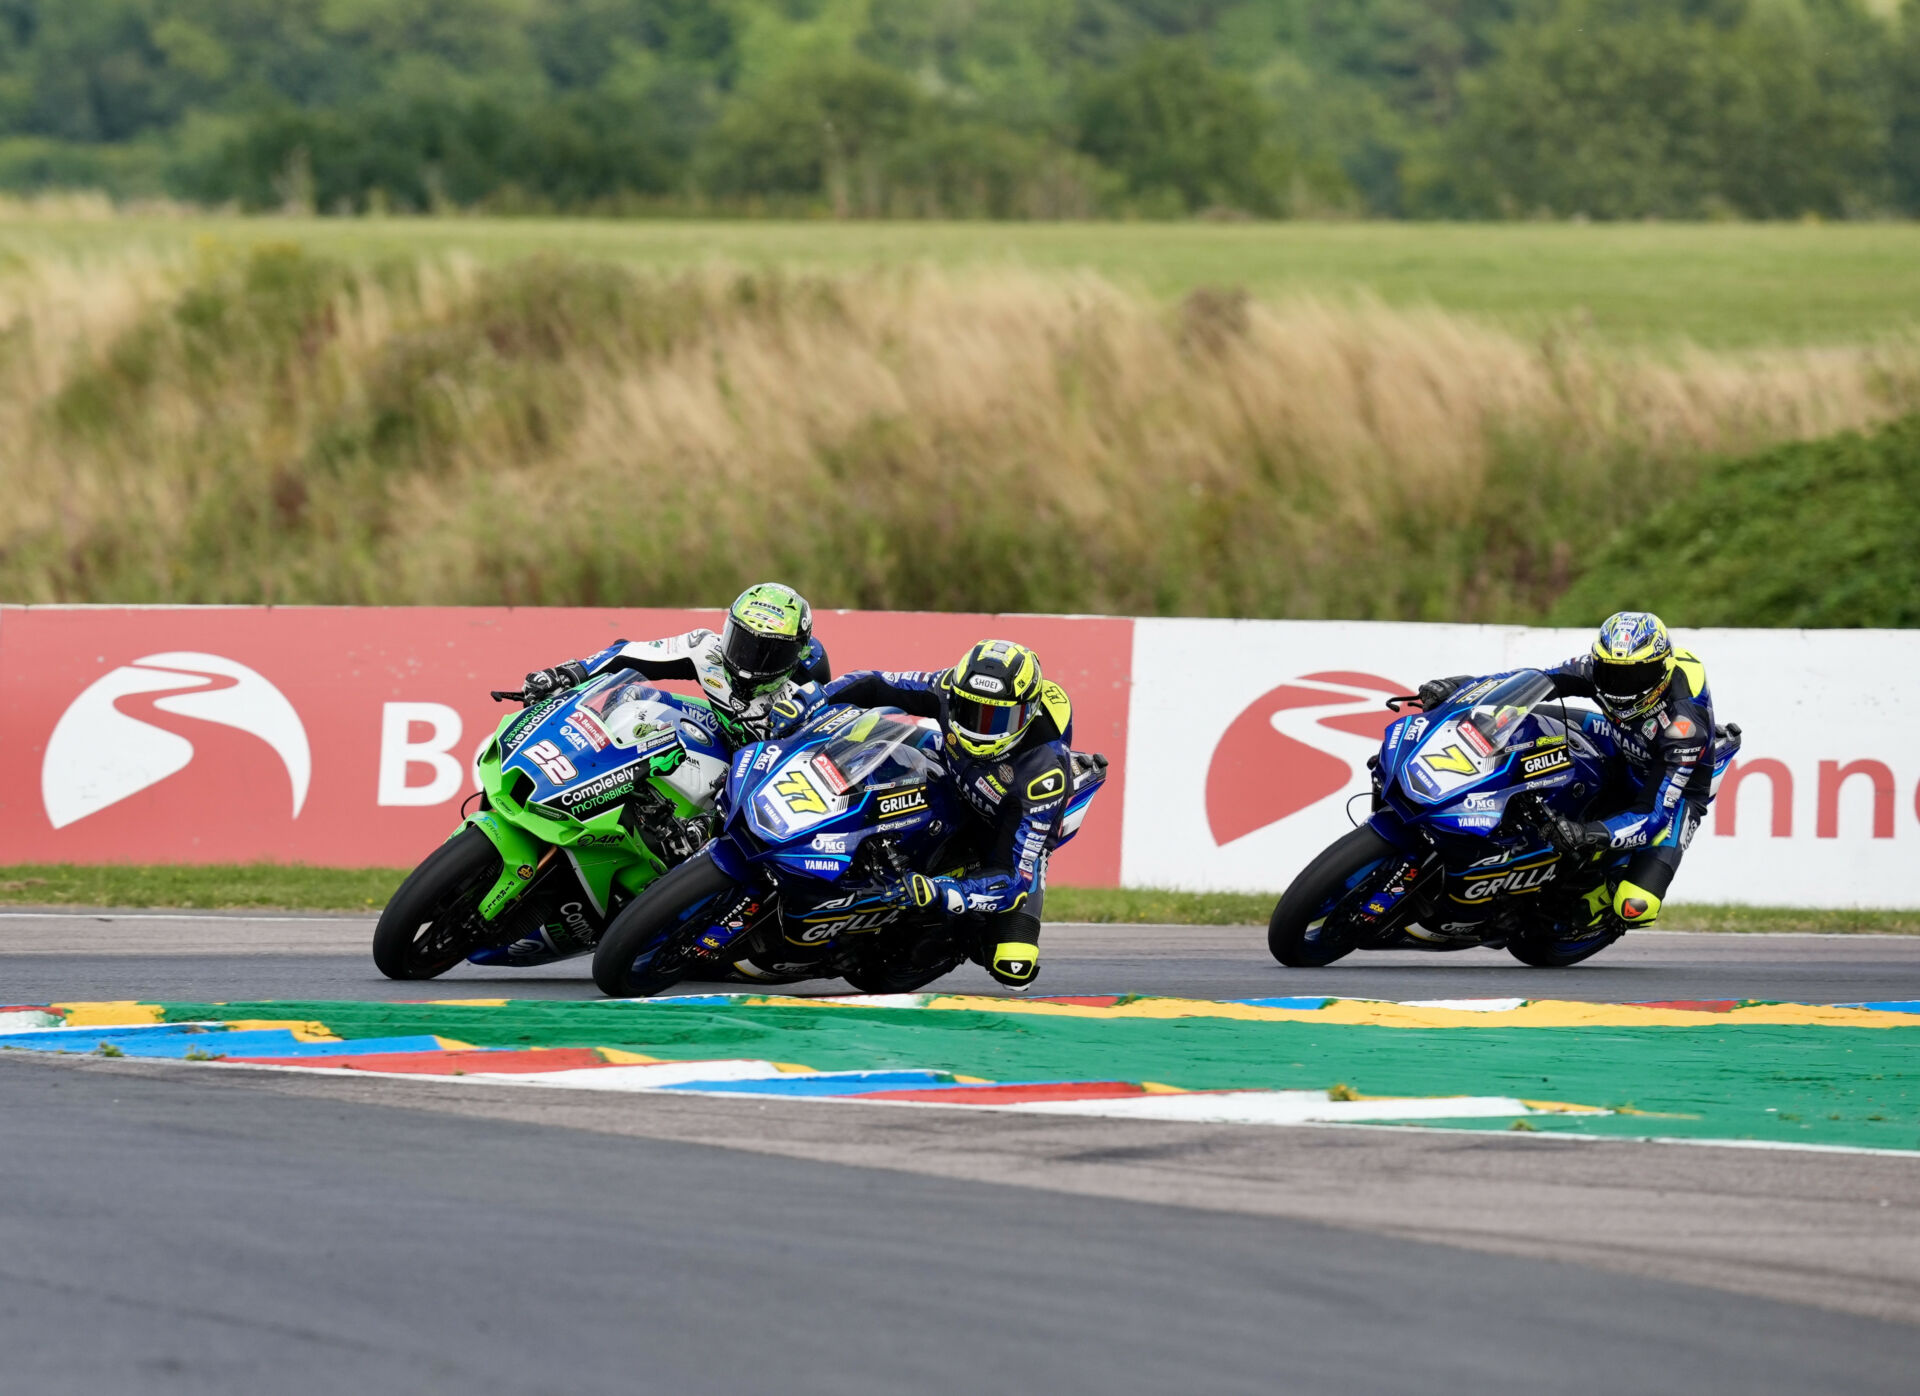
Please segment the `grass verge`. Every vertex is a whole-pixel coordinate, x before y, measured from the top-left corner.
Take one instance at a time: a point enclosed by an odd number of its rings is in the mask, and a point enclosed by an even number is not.
[[[265,863],[244,865],[18,865],[0,868],[0,905],[165,908],[185,910],[250,909],[369,911],[382,907],[408,870],[380,868],[338,869]],[[1266,923],[1277,893],[1203,893],[1150,889],[1051,887],[1046,906],[1048,920],[1117,924],[1258,925]],[[1679,904],[1668,908],[1661,929],[1719,932],[1797,932],[1920,935],[1920,911],[1834,910]]]
[[[81,865],[29,864],[0,867],[0,905],[163,908],[187,910],[258,909],[368,911],[382,907],[409,870],[384,868],[341,869],[259,863],[243,865]]]
[[[1200,286],[1243,286],[1260,297],[1371,297],[1402,308],[1432,307],[1488,319],[1531,336],[1571,315],[1610,343],[1669,343],[1682,339],[1719,348],[1850,342],[1914,329],[1920,304],[1920,227],[1911,222],[1799,223],[1159,223],[725,221],[501,218],[252,218],[221,216],[19,217],[0,218],[0,262],[189,260],[208,243],[297,242],[315,254],[363,264],[428,257],[497,264],[555,251],[670,273],[722,262],[750,268],[827,274],[931,265],[958,270],[1024,268],[1049,275],[1089,271],[1160,298],[1177,298]]]

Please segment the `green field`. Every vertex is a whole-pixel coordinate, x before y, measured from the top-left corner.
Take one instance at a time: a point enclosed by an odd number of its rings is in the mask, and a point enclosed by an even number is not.
[[[841,271],[923,263],[952,267],[1011,264],[1052,271],[1086,269],[1164,298],[1201,286],[1239,286],[1271,298],[1372,296],[1398,307],[1431,305],[1531,331],[1572,320],[1605,340],[1639,343],[1685,340],[1716,348],[1853,342],[1920,329],[1920,227],[1910,223],[1810,224],[999,223],[541,220],[537,219],[313,219],[129,216],[93,219],[26,218],[0,222],[0,257],[117,259],[134,248],[172,257],[210,239],[236,244],[292,239],[317,252],[357,259],[447,252],[492,262],[548,251],[670,269],[721,260],[746,266]]]
[[[170,908],[185,910],[273,909],[369,912],[383,906],[407,869],[332,869],[276,864],[196,867],[173,865],[18,865],[0,868],[0,905]],[[1046,909],[1049,921],[1194,925],[1264,925],[1272,909],[1275,893],[1198,893],[1148,889],[1108,889],[1049,886]],[[1841,911],[1673,905],[1662,922],[1662,929],[1713,931],[1920,934],[1920,911]]]

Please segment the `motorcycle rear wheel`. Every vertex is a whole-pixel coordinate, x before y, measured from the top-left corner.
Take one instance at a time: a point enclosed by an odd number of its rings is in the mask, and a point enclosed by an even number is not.
[[[376,966],[391,980],[422,980],[437,977],[463,961],[479,942],[473,933],[479,904],[500,876],[503,859],[491,841],[479,830],[470,826],[432,852],[405,880],[379,916],[371,947]]]
[[[1291,968],[1321,967],[1342,958],[1354,948],[1352,941],[1336,937],[1321,938],[1311,935],[1339,905],[1360,874],[1395,852],[1392,845],[1364,824],[1329,846],[1292,881],[1270,917],[1268,943],[1271,955],[1280,963]]]
[[[685,977],[688,967],[676,953],[676,934],[698,929],[694,924],[701,912],[710,910],[718,899],[737,888],[734,880],[716,866],[710,854],[697,854],[657,879],[614,918],[594,950],[593,973],[596,985],[611,998],[652,997]]]
[[[928,963],[916,962],[912,954],[913,945],[885,948],[874,946],[854,964],[845,968],[841,977],[862,994],[889,994],[912,993],[945,976],[967,961],[965,954],[957,952]]]
[[[1531,967],[1552,968],[1568,967],[1590,958],[1618,940],[1621,932],[1616,931],[1568,946],[1559,943],[1535,941],[1517,936],[1508,942],[1507,949],[1514,958]]]

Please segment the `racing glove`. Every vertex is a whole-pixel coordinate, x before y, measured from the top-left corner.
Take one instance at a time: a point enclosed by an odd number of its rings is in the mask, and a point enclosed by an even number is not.
[[[525,679],[525,694],[534,699],[545,697],[553,692],[571,688],[585,682],[589,676],[584,666],[575,660],[560,665],[528,673]]]
[[[824,700],[818,685],[809,683],[797,687],[790,693],[774,701],[770,706],[768,722],[768,734],[770,738],[779,739],[789,734],[805,723],[823,704]]]
[[[1431,712],[1443,705],[1458,689],[1471,681],[1471,676],[1462,675],[1430,680],[1420,685],[1417,694],[1422,711]]]
[[[929,878],[922,874],[914,873],[888,884],[885,895],[889,904],[914,909],[936,909],[947,915],[956,915],[965,911],[965,899],[954,879],[943,877]]]
[[[1604,825],[1594,822],[1574,821],[1555,811],[1542,811],[1539,820],[1540,831],[1563,856],[1572,856],[1610,844],[1610,838]]]

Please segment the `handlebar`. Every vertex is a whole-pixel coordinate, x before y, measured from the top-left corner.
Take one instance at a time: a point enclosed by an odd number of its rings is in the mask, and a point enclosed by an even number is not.
[[[524,703],[531,701],[524,689],[511,691],[493,690],[490,695],[493,701],[499,702],[512,701],[520,701]]]
[[[1420,708],[1424,711],[1418,695],[1396,695],[1385,700],[1385,706],[1393,712],[1398,713],[1402,711],[1403,706],[1410,706],[1416,708]]]

